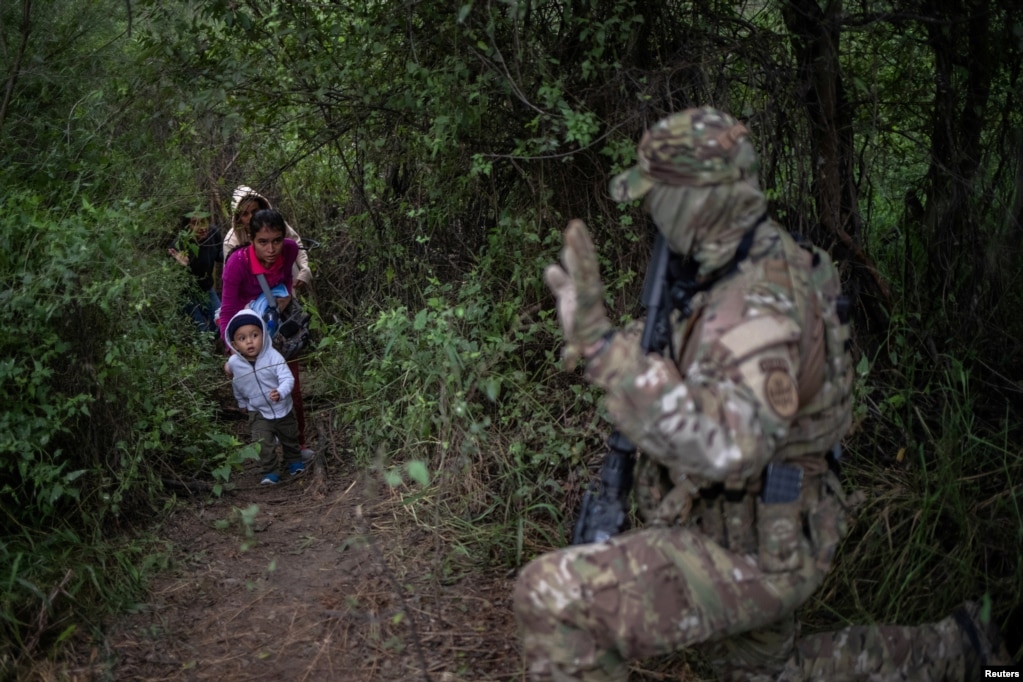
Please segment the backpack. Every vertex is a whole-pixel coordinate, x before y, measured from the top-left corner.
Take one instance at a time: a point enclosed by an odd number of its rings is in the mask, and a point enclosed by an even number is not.
[[[287,360],[293,359],[308,345],[310,338],[309,324],[311,316],[305,313],[297,298],[293,296],[287,307],[282,311],[278,310],[276,298],[287,296],[287,292],[283,285],[270,289],[263,273],[256,276],[264,293],[250,304],[251,308],[260,314],[266,323],[273,347]]]

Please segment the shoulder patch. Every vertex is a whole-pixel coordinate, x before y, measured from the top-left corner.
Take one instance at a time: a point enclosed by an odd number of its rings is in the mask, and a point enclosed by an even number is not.
[[[741,360],[749,356],[753,353],[783,343],[793,343],[798,342],[800,335],[799,327],[793,321],[788,318],[775,315],[748,318],[720,337],[720,342],[737,360]]]
[[[797,388],[795,382],[788,372],[776,368],[766,374],[764,389],[764,395],[770,408],[782,418],[791,418],[798,410],[799,403]]]

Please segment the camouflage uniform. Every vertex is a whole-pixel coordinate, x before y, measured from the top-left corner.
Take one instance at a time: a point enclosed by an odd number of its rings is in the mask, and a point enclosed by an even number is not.
[[[699,644],[726,680],[960,679],[975,662],[955,618],[923,627],[859,627],[797,639],[795,612],[820,585],[845,534],[850,503],[826,457],[851,425],[851,373],[847,327],[839,311],[840,287],[836,270],[826,252],[799,245],[766,215],[766,201],[757,183],[756,156],[745,127],[726,114],[704,107],[665,118],[645,134],[638,147],[639,164],[612,181],[611,192],[619,202],[646,196],[646,207],[673,251],[696,261],[698,281],[713,283],[693,298],[689,317],[675,313],[670,357],[643,354],[636,331],[613,332],[604,312],[594,249],[581,221],[566,229],[565,270],[551,265],[545,275],[557,298],[568,345],[565,355],[586,357],[586,378],[606,390],[606,405],[612,421],[638,448],[635,491],[645,526],[602,543],[570,547],[539,557],[521,570],[513,601],[523,633],[524,654],[533,680],[625,680],[627,660],[667,653]],[[794,499],[768,504],[761,493],[767,467],[801,481]]]

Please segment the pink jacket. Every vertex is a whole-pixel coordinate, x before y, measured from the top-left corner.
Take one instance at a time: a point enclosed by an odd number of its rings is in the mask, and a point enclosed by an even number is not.
[[[251,264],[255,260],[252,245],[233,251],[225,264],[222,277],[223,281],[222,301],[219,319],[221,336],[232,317],[262,293],[262,289]],[[293,267],[299,252],[299,246],[295,241],[285,238],[283,244],[281,256],[270,271],[266,271],[266,279],[270,288],[282,283],[286,285],[289,293],[293,293]],[[256,261],[256,270],[262,270]]]

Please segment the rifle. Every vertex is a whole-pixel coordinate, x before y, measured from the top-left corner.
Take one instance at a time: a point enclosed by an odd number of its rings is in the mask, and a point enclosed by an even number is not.
[[[591,482],[584,494],[572,537],[572,545],[604,541],[626,529],[627,523],[628,498],[632,485],[636,448],[625,435],[614,429],[607,440],[608,452],[602,464],[599,479]],[[650,262],[644,282],[642,302],[647,311],[641,345],[645,352],[660,352],[670,343],[671,286],[669,280],[669,264],[670,252],[663,234],[657,230]]]

